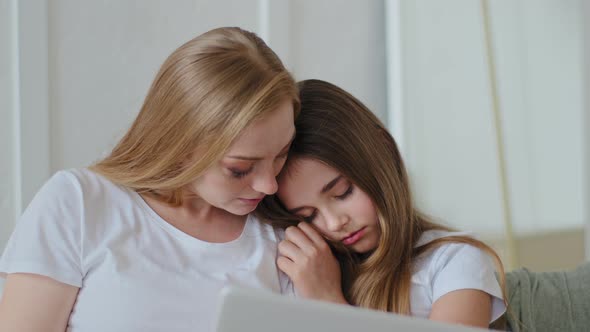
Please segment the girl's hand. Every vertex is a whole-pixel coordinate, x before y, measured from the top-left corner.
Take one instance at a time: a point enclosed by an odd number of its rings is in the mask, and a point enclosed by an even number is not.
[[[279,255],[277,262],[278,267],[290,277],[293,282],[298,294],[304,298],[328,301],[338,303],[347,303],[343,295],[341,287],[341,273],[339,264],[337,260],[334,256],[328,244],[320,234],[308,223],[302,222],[296,227],[292,226],[286,229],[286,239],[282,241],[278,245]]]

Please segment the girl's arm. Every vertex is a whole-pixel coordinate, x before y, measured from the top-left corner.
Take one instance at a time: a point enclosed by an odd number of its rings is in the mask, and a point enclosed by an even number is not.
[[[51,278],[34,274],[17,273],[8,275],[0,304],[0,331],[13,331],[32,332],[37,331],[64,332],[66,328],[79,288],[59,282]]]
[[[492,297],[484,291],[472,289],[463,289],[450,292],[442,296],[433,303],[429,319],[443,322],[488,328],[491,319]]]
[[[331,249],[328,244],[320,234],[308,223],[302,222],[296,227],[288,227],[285,233],[285,239],[278,245],[279,255],[277,262],[278,267],[289,276],[293,282],[296,291],[298,295],[304,298],[327,301],[336,303],[347,304],[342,292],[341,283],[341,273],[339,263],[332,253]]]

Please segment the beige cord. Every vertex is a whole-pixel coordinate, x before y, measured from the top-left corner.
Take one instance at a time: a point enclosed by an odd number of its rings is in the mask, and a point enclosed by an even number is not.
[[[518,257],[513,230],[512,213],[510,201],[510,195],[506,171],[506,161],[504,147],[502,122],[499,107],[499,100],[497,86],[496,70],[494,61],[488,4],[488,0],[481,0],[482,15],[484,32],[485,48],[487,56],[490,92],[491,97],[496,138],[497,155],[501,190],[502,196],[502,205],[503,209],[506,247],[507,248],[505,265],[507,271],[518,267]]]

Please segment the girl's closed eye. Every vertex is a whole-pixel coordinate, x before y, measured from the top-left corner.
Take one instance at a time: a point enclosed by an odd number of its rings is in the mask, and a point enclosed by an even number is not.
[[[345,192],[341,194],[336,196],[337,199],[341,200],[345,199],[351,194],[352,194],[354,187],[350,182],[349,185]]]
[[[300,216],[300,218],[304,221],[308,223],[312,223],[315,218],[317,214],[317,210],[310,215],[308,216]]]

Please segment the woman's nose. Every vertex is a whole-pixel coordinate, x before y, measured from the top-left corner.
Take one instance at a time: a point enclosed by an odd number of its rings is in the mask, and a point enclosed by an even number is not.
[[[278,185],[274,171],[273,167],[266,169],[256,176],[252,185],[252,187],[255,191],[263,193],[266,195],[271,195],[275,193],[278,189]]]

